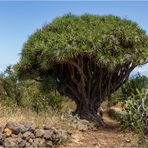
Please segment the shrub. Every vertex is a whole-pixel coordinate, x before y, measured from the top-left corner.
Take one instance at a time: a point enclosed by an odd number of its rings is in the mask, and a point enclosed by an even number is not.
[[[129,128],[139,134],[140,138],[140,139],[145,137],[143,136],[146,135],[148,136],[148,94],[146,93],[146,89],[142,89],[140,92],[137,88],[136,93],[137,94],[133,94],[130,96],[128,98],[125,102],[124,115],[123,113],[122,122],[122,127],[125,128]]]
[[[41,112],[47,112],[49,107],[48,102],[49,98],[48,98],[44,95],[42,95],[38,89],[34,86],[35,87],[31,86],[25,91],[27,92],[25,92],[27,96],[26,105],[27,106],[32,110],[38,113]]]
[[[109,97],[109,106],[115,105],[116,103],[120,102],[124,103],[128,98],[129,97],[133,95],[137,95],[138,91],[137,93],[137,88],[140,93],[143,89],[144,88],[148,88],[148,78],[144,76],[139,75],[141,74],[136,74],[136,75],[131,77],[125,84],[114,93],[112,95],[110,99]]]
[[[9,105],[8,106],[13,104],[14,106],[14,104],[18,106],[21,106],[22,104],[22,97],[23,93],[22,95],[23,89],[23,82],[18,81],[17,75],[14,71],[12,67],[13,66],[8,66],[6,70],[3,74],[0,75],[0,85],[1,85],[0,89],[0,93],[1,101],[5,103],[5,105]]]
[[[53,109],[60,110],[62,107],[62,103],[65,99],[65,97],[63,97],[58,93],[56,93],[52,92],[51,94],[50,92],[48,103]]]
[[[111,105],[115,105],[116,103],[121,102],[123,106],[123,114],[121,120],[123,129],[130,129],[135,132],[139,135],[140,141],[142,138],[143,140],[146,135],[148,136],[148,95],[147,91],[148,83],[148,78],[144,76],[140,76],[138,73],[137,75],[132,77],[117,91],[112,95],[109,103],[110,107]]]
[[[41,112],[47,112],[50,106],[51,107],[56,111],[60,110],[62,106],[62,101],[64,101],[63,97],[57,93],[54,92],[56,91],[47,92],[49,93],[44,93],[37,88],[40,87],[37,82],[33,81],[26,81],[26,82],[23,98],[25,106],[27,106],[33,110],[34,111],[38,113]]]
[[[39,88],[41,87],[38,82],[32,80],[26,81],[19,81],[17,75],[17,74],[14,69],[10,66],[9,66],[4,73],[0,74],[0,97],[1,101],[0,103],[4,105],[4,106],[11,107],[15,108],[16,106],[19,107],[24,107],[29,108],[38,113],[43,111],[46,112],[48,111],[49,107],[52,107],[56,111],[61,109],[62,103],[64,97],[60,96],[58,93],[54,93],[51,89],[51,92],[46,93],[42,93]]]
[[[134,95],[133,94],[137,95],[140,90],[140,92],[144,89],[142,88],[147,88],[148,80],[148,78],[144,76],[142,76],[139,74],[136,75],[132,77],[131,78],[126,84],[121,87],[122,95],[122,99],[125,100],[130,96]],[[138,92],[137,90],[138,88]]]
[[[32,100],[31,105],[32,110],[36,111],[38,113],[43,111],[46,112],[48,111],[49,107],[53,107],[51,108],[55,110],[53,111],[59,111],[62,107],[62,103],[64,99],[59,95],[57,95],[50,93],[48,96],[39,94],[39,95],[36,99],[35,96]]]

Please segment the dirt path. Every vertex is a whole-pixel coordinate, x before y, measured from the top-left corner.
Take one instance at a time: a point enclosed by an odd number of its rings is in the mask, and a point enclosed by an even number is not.
[[[100,129],[96,131],[88,131],[84,132],[76,131],[73,133],[71,141],[64,147],[68,147],[72,148],[77,147],[85,147],[89,148],[93,147],[102,148],[120,148],[124,147],[127,148],[131,147],[135,148],[138,147],[137,140],[136,136],[135,136],[131,133],[124,133],[119,130],[119,124],[117,121],[113,120],[107,116],[107,114],[104,115],[104,120],[106,124],[106,127],[102,129]]]

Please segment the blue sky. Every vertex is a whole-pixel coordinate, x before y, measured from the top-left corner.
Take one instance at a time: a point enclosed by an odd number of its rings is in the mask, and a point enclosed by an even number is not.
[[[74,14],[80,15],[86,13],[96,14],[101,15],[106,15],[110,14],[120,16],[120,17],[130,19],[138,23],[140,27],[141,27],[148,33],[148,2],[127,2],[129,1],[121,2],[84,2],[73,2],[71,1],[63,2],[57,2],[0,2],[0,59],[0,70],[5,69],[7,65],[14,64],[19,61],[20,55],[21,50],[24,42],[27,40],[28,36],[32,34],[37,28],[41,28],[45,24],[52,21],[55,17],[63,15],[70,12]],[[144,66],[145,67],[136,68],[133,74],[138,71],[148,76],[148,65]]]

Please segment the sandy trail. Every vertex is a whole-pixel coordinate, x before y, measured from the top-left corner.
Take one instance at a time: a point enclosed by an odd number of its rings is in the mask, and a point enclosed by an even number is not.
[[[112,120],[105,112],[104,116],[104,120],[106,124],[106,127],[102,129],[100,129],[96,131],[87,131],[83,132],[79,131],[74,131],[73,135],[72,136],[71,141],[67,143],[68,144],[63,147],[66,147],[73,148],[77,147],[92,148],[90,147],[105,148],[123,148],[123,147],[127,148],[131,147],[135,148],[138,147],[137,141],[137,137],[132,133],[128,132],[121,132],[121,130],[119,130],[119,126],[120,126],[119,122]]]

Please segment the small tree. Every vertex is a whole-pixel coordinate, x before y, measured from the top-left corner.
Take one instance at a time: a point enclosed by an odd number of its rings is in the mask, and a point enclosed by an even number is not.
[[[8,66],[4,73],[0,75],[0,95],[1,99],[5,100],[8,104],[14,102],[12,103],[16,103],[17,106],[21,106],[23,104],[21,104],[23,93],[23,83],[19,81],[18,80],[17,74],[16,73],[13,69],[12,66]]]
[[[148,38],[143,30],[139,28],[137,24],[125,19],[120,19],[119,17],[111,16],[107,16],[87,15],[77,16],[69,14],[59,18],[57,18],[51,23],[38,30],[32,35],[28,39],[23,48],[21,56],[21,60],[18,64],[18,74],[21,79],[34,79],[43,83],[49,84],[48,86],[56,88],[60,94],[64,95],[75,101],[77,108],[74,114],[78,114],[82,118],[102,124],[101,116],[97,114],[98,108],[102,102],[120,87],[127,79],[131,71],[138,65],[146,62],[148,53]]]

